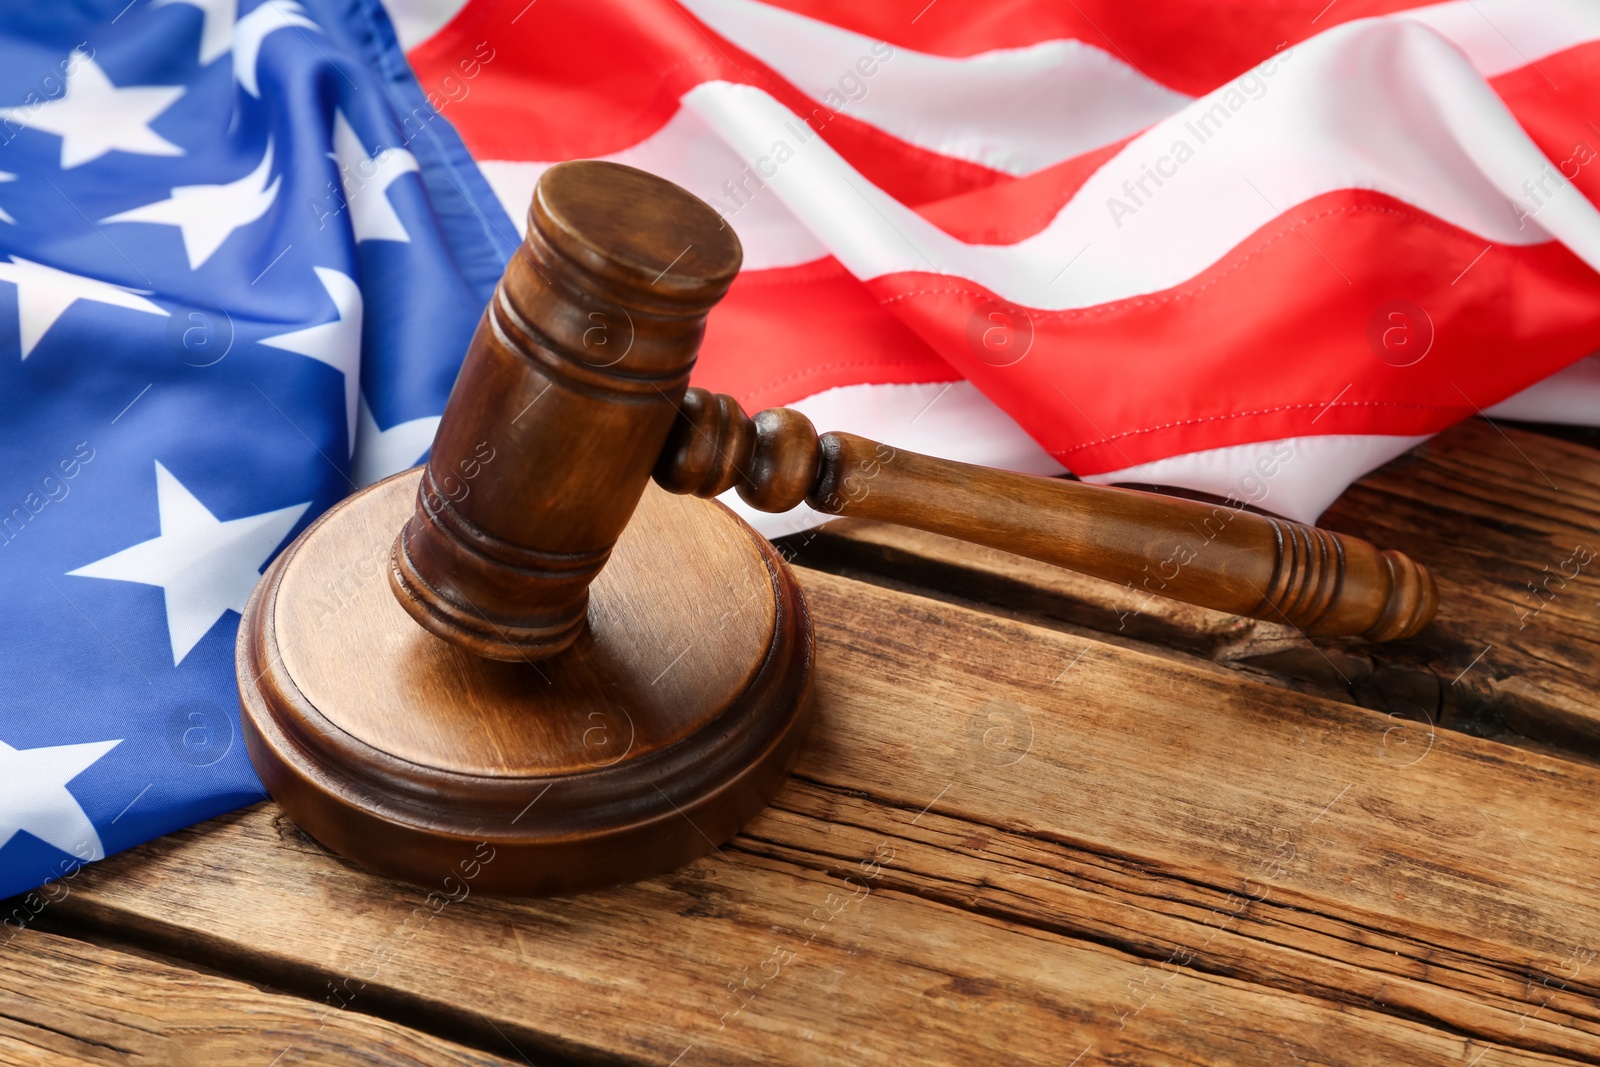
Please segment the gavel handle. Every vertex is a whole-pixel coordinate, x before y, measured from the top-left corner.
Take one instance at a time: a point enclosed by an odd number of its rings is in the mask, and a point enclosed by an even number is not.
[[[1385,641],[1412,636],[1430,622],[1437,608],[1437,588],[1428,570],[1397,551],[1382,551],[1363,540],[1237,508],[1124,489],[1012,473],[906,452],[847,433],[817,434],[805,416],[790,409],[769,409],[750,419],[732,398],[690,388],[655,471],[656,480],[670,491],[712,497],[735,487],[746,502],[763,511],[782,512],[804,501],[820,512],[886,521],[997,548],[1129,586],[1139,597],[1162,596],[1231,613],[1288,623],[1307,633]]]

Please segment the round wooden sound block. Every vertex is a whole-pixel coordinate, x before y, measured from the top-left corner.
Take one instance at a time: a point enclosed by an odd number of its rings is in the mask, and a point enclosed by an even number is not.
[[[245,738],[253,763],[273,797],[300,827],[333,850],[375,871],[449,893],[468,883],[473,891],[520,895],[567,893],[647,877],[686,863],[730,838],[772,799],[797,758],[810,718],[813,638],[804,598],[776,551],[723,505],[649,488],[605,568],[592,584],[587,630],[571,649],[538,663],[486,660],[431,635],[402,609],[389,587],[389,547],[413,510],[420,471],[414,469],[371,486],[326,513],[275,561],[249,601],[236,645]]]

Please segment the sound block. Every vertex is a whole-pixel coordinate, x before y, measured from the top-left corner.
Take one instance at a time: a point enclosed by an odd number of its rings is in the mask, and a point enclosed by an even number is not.
[[[389,549],[414,507],[420,468],[373,485],[340,503],[304,532],[270,567],[247,605],[236,650],[246,748],[268,791],[295,823],[327,847],[371,870],[437,890],[532,895],[569,893],[652,876],[684,864],[730,838],[772,799],[795,762],[810,721],[813,636],[803,595],[773,547],[721,504],[649,488],[607,565],[592,585],[587,630],[568,651],[537,663],[486,660],[427,633],[401,608],[390,588]]]

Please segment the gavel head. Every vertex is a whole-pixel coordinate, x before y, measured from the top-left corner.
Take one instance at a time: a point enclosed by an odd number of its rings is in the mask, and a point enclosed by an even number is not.
[[[739,240],[713,209],[684,190],[643,171],[609,162],[560,163],[541,176],[528,217],[526,239],[508,267],[475,334],[441,421],[411,516],[391,549],[390,584],[405,610],[427,630],[490,659],[531,661],[553,655],[573,643],[585,625],[589,583],[600,571],[638,504],[684,396],[710,308],[721,298],[741,266]]]

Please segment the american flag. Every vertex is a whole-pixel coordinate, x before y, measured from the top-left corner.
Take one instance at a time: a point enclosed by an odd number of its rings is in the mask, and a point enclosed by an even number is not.
[[[1113,0],[390,0],[92,0],[0,11],[0,364],[6,408],[0,488],[0,679],[0,897],[70,876],[84,863],[261,797],[239,736],[232,645],[244,601],[272,555],[340,496],[423,457],[472,328],[517,240],[535,181],[556,161],[604,157],[662,174],[713,204],[744,242],[745,270],[711,318],[695,381],[758,407],[792,404],[824,429],[847,429],[916,451],[1033,472],[1201,490],[1310,521],[1354,478],[1474,413],[1588,423],[1600,409],[1600,214],[1600,5],[1588,0],[1465,0],[1423,7],[1387,0],[1117,3]],[[749,516],[773,535],[814,518]]]
[[[719,209],[743,240],[746,269],[711,319],[695,380],[757,407],[789,403],[824,428],[846,428],[914,450],[1042,474],[1069,470],[1086,480],[1176,486],[1244,499],[1291,518],[1311,521],[1354,479],[1458,420],[1478,413],[1587,422],[1600,410],[1600,363],[1586,359],[1600,341],[1600,219],[1589,199],[1600,191],[1600,5],[1587,0],[1467,0],[1424,7],[1394,0],[1161,0],[1133,5],[1106,0],[613,0],[469,3],[444,25],[401,19],[422,84],[445,98],[456,57],[484,39],[502,56],[446,110],[509,214],[520,226],[536,176],[555,161],[592,156],[636,165],[674,180]],[[766,533],[794,530],[797,518],[746,516]]]
[[[74,874],[80,864],[262,797],[240,738],[232,651],[238,619],[263,565],[319,512],[360,485],[413,464],[426,452],[470,333],[517,238],[513,227],[448,122],[430,109],[380,8],[336,0],[10,5],[0,14],[0,390],[6,408],[0,428],[0,569],[5,597],[0,626],[0,897]],[[2,916],[12,932],[40,897],[27,896]]]

